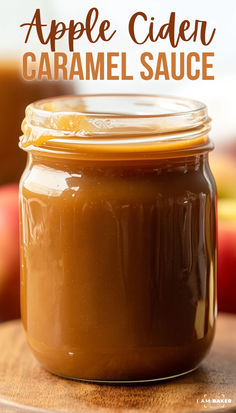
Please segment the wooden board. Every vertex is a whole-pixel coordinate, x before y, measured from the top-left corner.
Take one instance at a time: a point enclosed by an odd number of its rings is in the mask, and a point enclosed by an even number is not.
[[[236,359],[235,355],[236,347],[236,316],[223,314],[218,317],[216,337],[211,351],[198,370],[181,378],[160,383],[143,385],[108,385],[84,383],[62,379],[52,375],[40,367],[32,355],[25,341],[24,333],[20,321],[11,322],[0,325],[0,413],[8,413],[50,411],[74,413],[147,413],[155,412],[162,413],[209,411],[226,412],[236,412]],[[233,400],[224,406],[220,403],[214,403],[213,399],[221,398]],[[207,403],[202,403],[204,399],[211,400],[211,404]]]

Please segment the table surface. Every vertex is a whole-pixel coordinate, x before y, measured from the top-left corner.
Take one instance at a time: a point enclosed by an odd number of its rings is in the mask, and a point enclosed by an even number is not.
[[[216,336],[210,353],[196,371],[180,378],[154,384],[140,385],[109,385],[84,383],[62,379],[55,376],[42,369],[32,355],[26,343],[21,321],[16,321],[5,323],[0,326],[0,413],[42,412],[95,413],[167,413],[208,411],[212,412],[236,412],[236,359],[235,355],[236,345],[236,316],[232,315],[220,314],[217,323]],[[231,399],[231,403],[216,402],[212,399]]]

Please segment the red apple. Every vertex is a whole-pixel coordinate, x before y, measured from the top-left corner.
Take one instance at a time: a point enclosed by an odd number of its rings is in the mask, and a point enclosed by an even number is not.
[[[227,199],[219,201],[218,241],[218,306],[220,311],[236,313],[236,200],[232,199]]]
[[[0,187],[0,321],[16,318],[20,317],[20,274],[19,251],[19,219],[18,196],[18,184],[8,184]]]

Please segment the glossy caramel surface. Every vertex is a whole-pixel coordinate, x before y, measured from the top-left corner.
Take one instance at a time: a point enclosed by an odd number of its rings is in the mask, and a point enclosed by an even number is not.
[[[195,368],[207,352],[213,339],[215,319],[215,275],[216,243],[215,200],[215,184],[209,168],[206,154],[148,160],[84,161],[65,155],[61,157],[52,154],[48,157],[36,152],[29,155],[29,161],[21,181],[21,281],[22,317],[29,344],[39,361],[49,370],[59,375],[81,379],[134,381],[162,378],[177,375]]]

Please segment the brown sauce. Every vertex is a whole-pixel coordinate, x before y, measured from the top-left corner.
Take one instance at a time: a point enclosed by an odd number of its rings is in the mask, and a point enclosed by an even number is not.
[[[29,343],[37,359],[49,370],[59,375],[81,379],[134,381],[163,378],[177,375],[194,369],[204,357],[210,346],[214,335],[215,317],[215,265],[216,235],[215,212],[215,184],[209,168],[207,154],[193,154],[176,158],[131,161],[126,160],[109,163],[105,161],[80,161],[69,157],[46,156],[33,153],[21,182],[21,203],[22,317]]]

